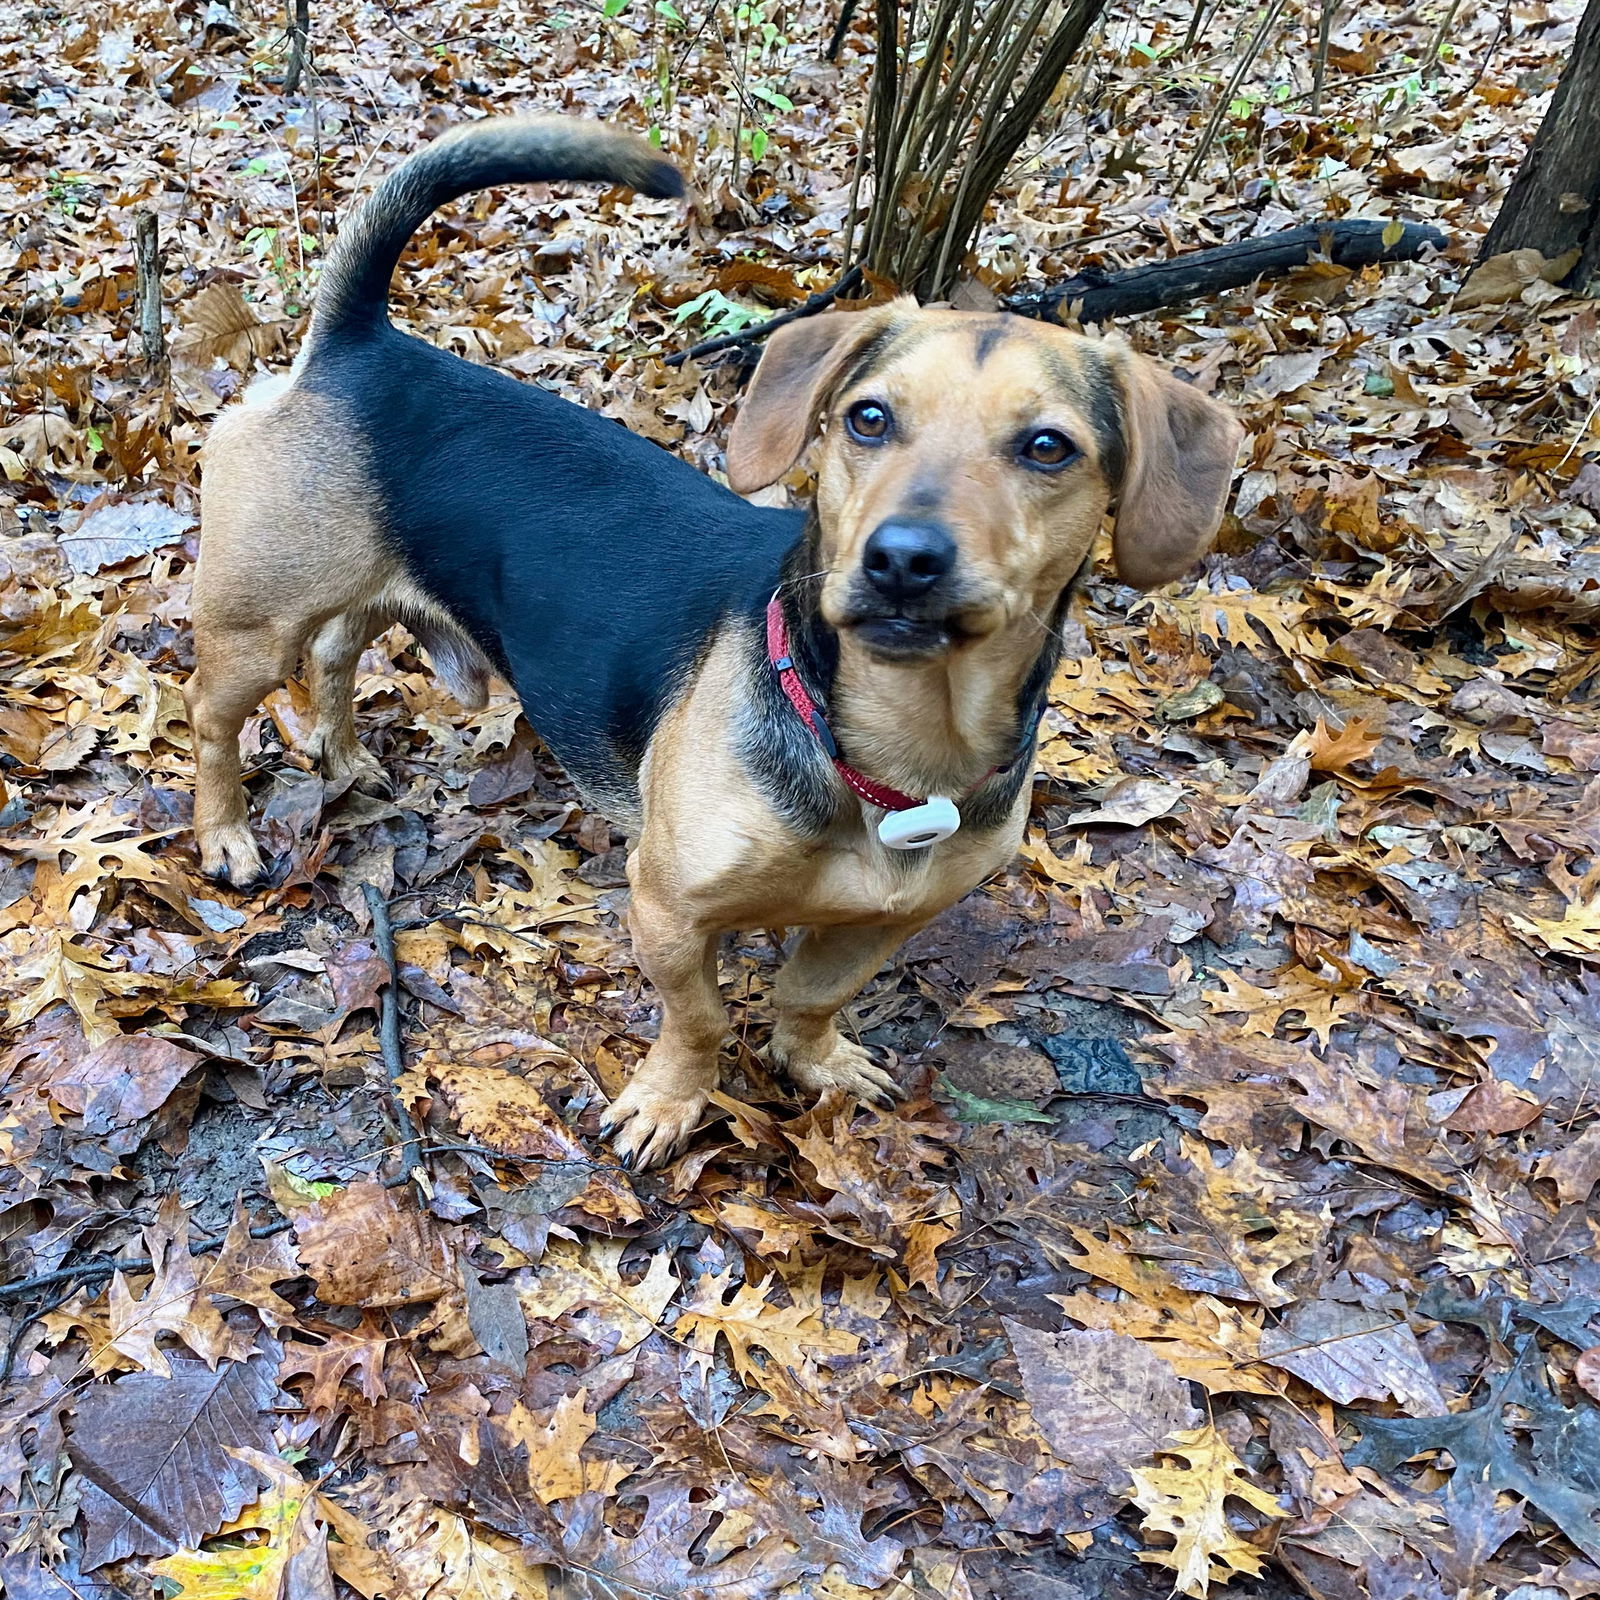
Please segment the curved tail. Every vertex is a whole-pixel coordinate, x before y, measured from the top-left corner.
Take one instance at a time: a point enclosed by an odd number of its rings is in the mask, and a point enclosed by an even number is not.
[[[389,280],[410,237],[433,210],[473,190],[511,183],[574,180],[620,184],[656,198],[680,197],[686,189],[680,172],[633,134],[593,121],[555,117],[491,119],[454,128],[416,154],[388,177],[338,234],[323,271],[307,343],[313,345],[333,332],[368,332],[386,323]]]

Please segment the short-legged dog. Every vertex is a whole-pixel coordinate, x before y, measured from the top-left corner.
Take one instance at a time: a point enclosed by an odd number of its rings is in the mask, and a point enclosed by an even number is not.
[[[605,1120],[626,1160],[661,1161],[692,1132],[716,1083],[726,1019],[718,994],[717,939],[726,929],[795,926],[806,930],[776,983],[771,1054],[801,1087],[883,1098],[895,1084],[836,1024],[836,1014],[908,936],[1007,862],[1024,830],[1037,725],[1056,659],[1064,599],[1113,501],[1118,572],[1137,586],[1178,576],[1210,545],[1226,498],[1242,430],[1225,409],[1123,346],[1007,315],[919,309],[909,300],[794,322],[771,337],[732,432],[726,461],[733,490],[752,492],[787,475],[815,443],[816,501],[810,515],[759,508],[609,420],[400,333],[387,321],[387,286],[408,237],[435,207],[484,185],[566,178],[608,181],[661,197],[682,193],[678,173],[631,136],[585,122],[516,119],[477,123],[440,138],[384,182],[331,248],[307,345],[286,388],[225,414],[205,447],[202,545],[193,604],[197,666],[187,697],[198,762],[195,825],[204,870],[247,886],[262,870],[240,781],[239,729],[259,701],[306,660],[324,770],[364,782],[382,775],[356,740],[351,701],[356,659],[369,638],[397,617],[415,632],[453,694],[480,704],[490,671],[501,673],[586,800],[629,830],[633,946],[663,1005],[658,1039]]]

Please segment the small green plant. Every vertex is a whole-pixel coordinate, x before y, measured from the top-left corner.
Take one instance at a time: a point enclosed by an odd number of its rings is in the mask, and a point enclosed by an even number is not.
[[[318,240],[313,236],[302,233],[298,235],[298,261],[291,260],[285,247],[286,230],[279,227],[262,225],[251,228],[245,235],[244,246],[255,258],[259,265],[271,271],[278,282],[283,295],[286,315],[295,316],[302,310],[307,284],[306,257],[318,250]],[[295,239],[291,231],[287,237]]]
[[[709,337],[721,337],[741,332],[746,328],[763,320],[763,314],[733,300],[717,289],[711,289],[675,308],[675,322],[680,325],[698,318]]]

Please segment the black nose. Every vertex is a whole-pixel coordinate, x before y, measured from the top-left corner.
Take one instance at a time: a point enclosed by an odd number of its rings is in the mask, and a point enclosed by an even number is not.
[[[948,531],[940,524],[890,520],[880,524],[868,539],[863,555],[863,568],[871,584],[888,599],[905,600],[921,596],[931,589],[955,565],[956,545]]]

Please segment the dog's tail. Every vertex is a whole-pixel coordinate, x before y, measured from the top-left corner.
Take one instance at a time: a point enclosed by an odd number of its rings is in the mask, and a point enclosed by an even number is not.
[[[563,180],[595,181],[626,186],[650,196],[670,199],[686,192],[681,173],[633,134],[594,121],[560,117],[493,118],[456,127],[417,153],[385,179],[338,235],[324,266],[310,330],[310,346],[331,334],[369,332],[385,324],[390,278],[411,235],[435,209],[469,192],[502,184]]]

